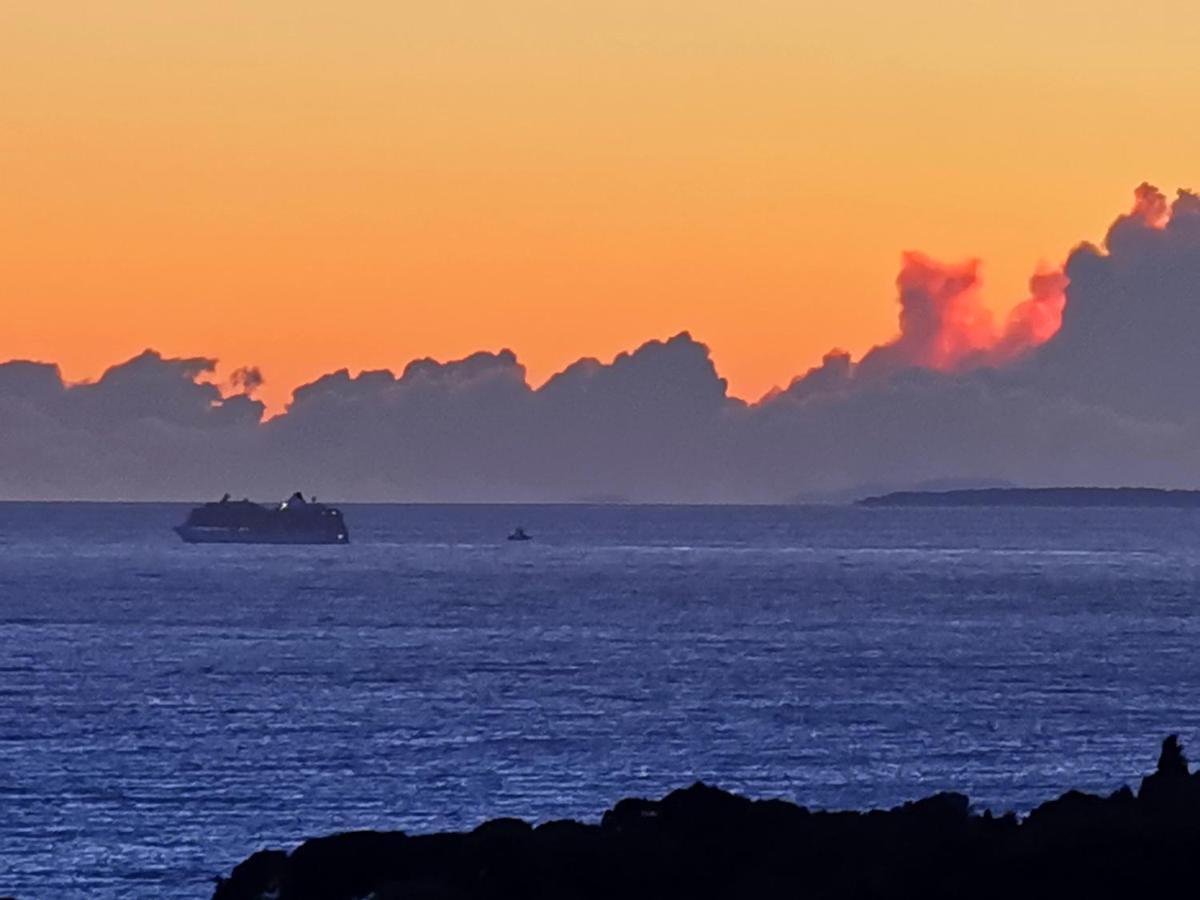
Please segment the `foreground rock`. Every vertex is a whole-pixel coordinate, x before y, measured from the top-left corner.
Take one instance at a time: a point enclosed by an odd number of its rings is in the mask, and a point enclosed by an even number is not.
[[[1136,795],[1127,787],[1106,797],[1072,791],[1033,810],[1025,819],[971,814],[967,796],[946,792],[884,812],[814,812],[781,800],[753,801],[699,783],[659,800],[625,799],[605,813],[599,826],[561,820],[534,826],[516,819],[495,819],[470,832],[410,836],[400,832],[352,832],[306,841],[290,854],[270,849],[254,854],[219,882],[213,900],[473,900],[485,898],[545,898],[549,900],[591,900],[595,898],[1133,898],[1200,894],[1200,772],[1191,775],[1176,737],[1165,739],[1156,771],[1144,779]]]

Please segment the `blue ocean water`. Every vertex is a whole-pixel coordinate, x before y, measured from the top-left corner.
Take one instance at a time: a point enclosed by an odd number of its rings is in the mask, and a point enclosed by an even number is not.
[[[699,778],[757,797],[779,796],[817,807],[887,806],[941,789],[964,789],[980,807],[1020,810],[1071,787],[1109,791],[1151,768],[1163,733],[1200,739],[1200,511],[1166,510],[394,506],[347,507],[353,543],[347,547],[187,546],[170,532],[186,508],[168,505],[0,504],[0,892],[24,898],[208,897],[212,879],[261,846],[291,847],[305,837],[349,828],[464,829],[497,815],[595,818],[623,795],[658,795]],[[503,538],[518,523],[536,537],[523,545]]]

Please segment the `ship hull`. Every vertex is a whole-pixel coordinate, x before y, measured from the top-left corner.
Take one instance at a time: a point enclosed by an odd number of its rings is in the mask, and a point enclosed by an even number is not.
[[[348,534],[344,531],[339,533],[292,531],[269,531],[257,529],[228,527],[204,527],[183,525],[175,528],[176,532],[185,543],[196,544],[345,544],[349,543]]]

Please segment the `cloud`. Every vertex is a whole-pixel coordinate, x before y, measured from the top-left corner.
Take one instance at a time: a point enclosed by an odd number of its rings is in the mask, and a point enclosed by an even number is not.
[[[998,327],[990,310],[984,306],[979,294],[979,260],[971,260],[954,266],[942,263],[912,251],[904,255],[902,270],[897,280],[900,308],[900,333],[896,338],[867,352],[857,367],[862,377],[878,377],[911,367],[950,372],[1008,363],[1049,340],[1059,329],[1065,302],[1066,277],[1060,272],[1039,273],[1030,282],[1031,296],[1015,307],[1003,327]]]
[[[851,491],[862,484],[891,489],[933,481],[1005,481],[1033,485],[1180,484],[1196,466],[1187,447],[1190,431],[1177,425],[1143,421],[1045,390],[1009,373],[984,370],[949,374],[911,368],[889,379],[872,379],[806,395],[789,390],[765,404],[756,415],[753,469],[772,479],[760,497],[799,497]]]
[[[214,369],[213,359],[166,359],[150,350],[124,363],[110,368],[96,382],[67,386],[55,366],[19,361],[0,364],[0,495],[15,498],[138,498],[171,497],[198,491],[210,494],[237,470],[237,457],[258,443],[263,405],[242,395],[224,401],[215,386],[196,380]]]
[[[291,484],[322,484],[321,491],[346,496],[406,497],[416,500],[468,500],[476,496],[494,496],[510,484],[515,452],[529,426],[526,407],[531,391],[525,380],[525,370],[509,350],[478,354],[445,364],[428,359],[411,362],[398,378],[385,369],[352,376],[344,369],[297,389],[286,414],[266,425],[268,448]]]
[[[1200,333],[1200,196],[1182,190],[1171,204],[1154,188],[1143,184],[1137,191],[1133,210],[1115,221],[1101,246],[1083,244],[1071,253],[1065,270],[1070,280],[1061,333],[1038,354],[1039,378],[1044,390],[1062,390],[1086,402],[1107,406],[1126,414],[1164,421],[1195,421],[1200,415],[1200,356],[1196,349],[1196,335]]]
[[[217,362],[205,357],[169,359],[149,350],[85,384],[67,385],[54,365],[23,361],[0,364],[0,495],[11,497],[198,498],[230,492],[266,498],[300,489],[346,500],[576,500],[594,498],[687,502],[771,502],[850,491],[864,484],[902,487],[928,480],[1004,480],[1027,484],[1193,484],[1200,476],[1200,409],[1195,397],[1200,362],[1193,345],[1200,322],[1200,197],[1182,191],[1173,202],[1145,184],[1099,246],[1081,245],[1070,254],[1065,269],[1034,275],[1028,297],[999,322],[980,301],[978,261],[948,265],[914,253],[905,255],[897,283],[898,335],[857,360],[837,349],[790,384],[751,405],[730,396],[706,346],[687,333],[646,343],[609,361],[580,359],[535,390],[512,351],[480,352],[456,361],[415,360],[401,371],[333,372],[297,389],[284,414],[263,421],[263,405],[251,397],[263,374],[253,367],[237,368],[223,391],[210,381]]]
[[[254,366],[243,366],[233,371],[229,378],[229,385],[232,393],[252,394],[266,381],[260,369]]]
[[[722,413],[745,406],[727,397],[725,382],[717,376],[706,348],[684,333],[664,342],[653,341],[606,364],[593,360],[579,360],[535,392],[527,383],[525,371],[510,351],[483,353],[445,364],[426,359],[409,364],[399,378],[384,370],[352,377],[343,370],[297,390],[286,415],[267,424],[271,445],[291,466],[298,483],[320,472],[336,494],[360,496],[365,482],[371,496],[402,496],[417,500],[526,499],[579,499],[598,495],[668,500],[686,494],[714,497],[724,473],[713,455],[721,439]],[[357,464],[365,447],[378,448],[368,468]]]

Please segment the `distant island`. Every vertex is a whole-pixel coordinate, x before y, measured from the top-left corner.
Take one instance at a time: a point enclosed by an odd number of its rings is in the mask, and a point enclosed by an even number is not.
[[[858,499],[857,505],[868,507],[1125,507],[1200,508],[1200,490],[1188,490],[1145,488],[1058,487],[1054,488],[992,488],[940,491],[901,491]]]

